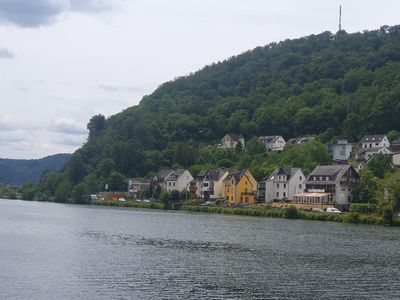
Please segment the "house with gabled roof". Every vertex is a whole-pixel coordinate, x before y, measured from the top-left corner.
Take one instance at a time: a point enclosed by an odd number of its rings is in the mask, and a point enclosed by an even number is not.
[[[190,182],[194,179],[193,177],[188,170],[182,169],[176,169],[178,170],[173,170],[164,178],[165,186],[165,190],[169,192],[173,190],[184,191],[189,191]]]
[[[257,138],[266,145],[265,146],[265,147],[267,151],[282,151],[284,148],[286,144],[286,143],[282,136],[261,136]]]
[[[152,186],[154,187],[158,186],[163,190],[167,189],[166,188],[166,185],[165,178],[173,171],[169,169],[162,169],[153,177],[152,182]]]
[[[242,170],[240,171],[235,171],[229,172],[224,181],[225,189],[225,197],[226,201],[230,204],[247,204],[251,205],[255,203],[256,196],[257,192],[257,182],[249,170]]]
[[[220,144],[218,144],[218,148],[225,149],[235,149],[240,142],[240,144],[243,150],[245,147],[245,142],[244,138],[241,134],[237,134],[229,133],[230,134],[226,134],[221,140]]]
[[[295,194],[299,193],[304,191],[306,178],[300,168],[289,168],[279,167],[274,170],[270,177],[266,180],[265,193],[265,202],[271,202],[274,200],[291,200]]]
[[[355,169],[350,165],[327,165],[323,166],[317,166],[310,174],[306,182],[306,192],[300,193],[293,196],[293,203],[316,205],[333,205],[343,207],[347,207],[351,202],[353,198],[352,192],[357,187],[359,180],[359,176]]]
[[[390,147],[390,143],[386,135],[365,135],[361,141],[361,149],[359,149],[356,153],[356,159],[361,160],[366,160],[366,161],[370,159],[372,155],[377,154],[392,154],[392,152],[389,147]]]

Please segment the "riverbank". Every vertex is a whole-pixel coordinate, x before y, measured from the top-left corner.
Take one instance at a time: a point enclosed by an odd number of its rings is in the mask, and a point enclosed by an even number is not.
[[[158,209],[165,209],[165,208],[164,204],[157,202],[145,202],[127,201],[123,202],[121,201],[117,201],[97,200],[91,200],[91,205],[109,206],[120,207],[130,207],[137,208]]]
[[[184,204],[175,207],[176,210],[199,213],[207,213],[235,215],[277,218],[298,219],[335,222],[359,224],[384,225],[389,224],[382,216],[374,214],[367,214],[355,212],[339,214],[331,213],[323,213],[303,211],[292,207],[286,209],[266,208],[236,208],[232,207],[210,206],[200,205]],[[141,208],[156,209],[165,209],[164,204],[156,202],[149,203],[147,202],[126,202],[99,200],[92,201],[92,205]],[[394,217],[390,225],[395,226],[400,226],[400,217]]]

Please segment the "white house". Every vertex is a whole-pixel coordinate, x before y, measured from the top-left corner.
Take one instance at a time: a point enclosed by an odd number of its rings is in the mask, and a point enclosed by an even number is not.
[[[165,183],[165,190],[169,192],[173,190],[184,191],[189,191],[189,187],[190,183],[194,178],[193,177],[188,170],[180,169],[179,169],[171,171],[164,179]]]
[[[386,147],[386,148],[390,147],[390,143],[386,135],[365,135],[361,141],[361,144],[362,148],[379,148]]]
[[[286,143],[282,136],[261,136],[257,138],[264,143],[267,151],[282,151],[284,148],[286,144]]]
[[[389,148],[390,147],[390,143],[386,135],[366,135],[361,141],[361,146],[362,148],[357,151],[356,155],[356,159],[361,160],[369,160],[373,154],[392,154],[392,150],[391,152]]]
[[[218,148],[227,149],[235,149],[238,143],[242,143],[241,144],[243,150],[245,147],[245,142],[244,138],[240,133],[239,135],[230,133],[232,134],[226,134],[221,140],[220,144],[218,144]]]
[[[352,145],[350,142],[349,144],[347,140],[341,139],[337,141],[337,143],[329,145],[328,149],[331,157],[334,161],[347,161],[350,157],[352,150]]]
[[[304,183],[306,179],[303,173],[300,168],[285,168],[281,167],[276,169],[267,180],[265,187],[265,201],[270,202],[274,200],[282,200],[287,199],[291,200],[295,194],[299,193],[304,191],[305,187]]]

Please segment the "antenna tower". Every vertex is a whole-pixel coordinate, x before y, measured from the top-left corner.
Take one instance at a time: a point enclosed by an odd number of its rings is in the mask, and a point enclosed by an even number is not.
[[[342,29],[342,7],[340,4],[339,11],[339,31],[343,30]]]

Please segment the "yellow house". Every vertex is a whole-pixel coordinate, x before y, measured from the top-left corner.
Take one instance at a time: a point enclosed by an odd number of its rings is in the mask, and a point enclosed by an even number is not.
[[[229,173],[225,180],[225,198],[228,203],[233,204],[254,204],[256,196],[257,186],[257,182],[249,170],[244,170],[240,171],[234,171]]]

